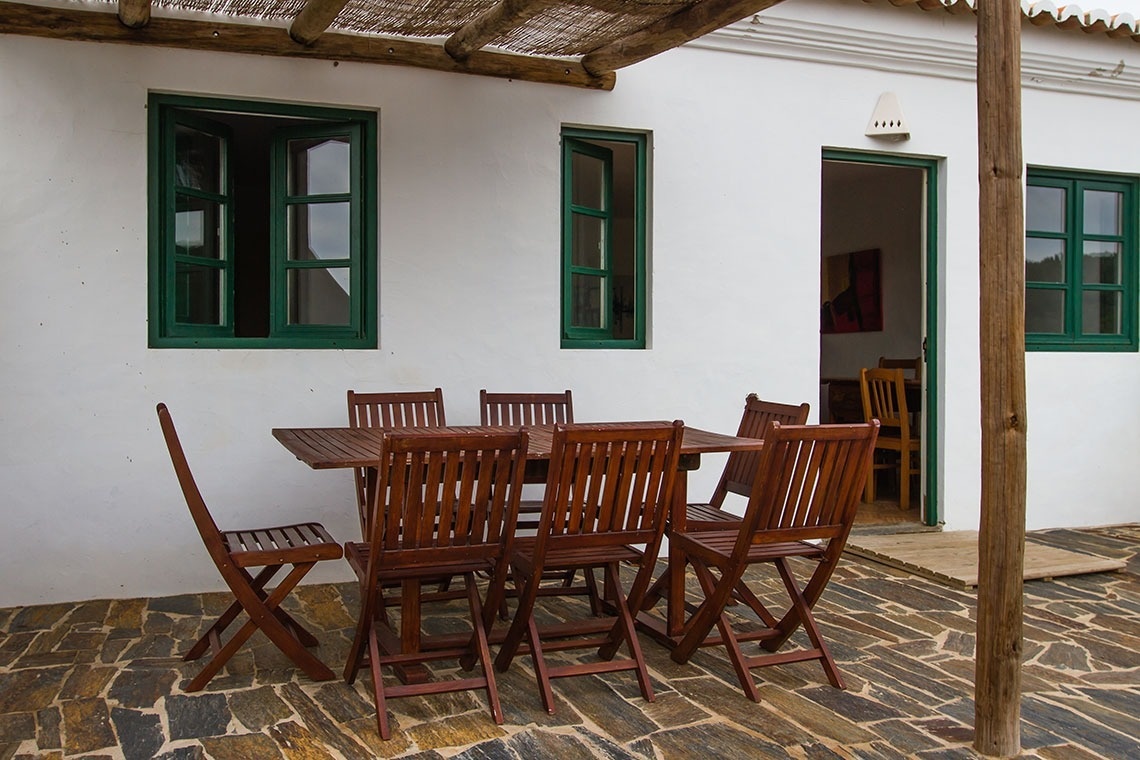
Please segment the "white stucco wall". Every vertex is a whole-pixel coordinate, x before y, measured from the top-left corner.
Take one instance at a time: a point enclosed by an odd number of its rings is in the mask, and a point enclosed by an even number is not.
[[[893,151],[944,158],[940,180],[942,501],[948,528],[977,525],[979,472],[975,93],[969,78],[899,74],[900,66],[821,65],[748,40],[746,31],[717,45],[767,53],[761,56],[690,45],[620,72],[615,92],[603,93],[409,69],[0,37],[0,431],[0,485],[7,550],[0,554],[0,606],[92,597],[164,594],[220,587],[181,500],[153,413],[157,400],[169,403],[194,470],[218,520],[226,528],[318,518],[343,540],[356,530],[349,474],[309,471],[270,438],[271,427],[341,424],[345,390],[443,388],[450,423],[475,423],[479,387],[526,390],[573,388],[580,419],[682,418],[701,427],[732,430],[747,391],[775,399],[814,400],[818,390],[819,201],[821,147]],[[374,351],[160,350],[147,349],[146,98],[153,91],[376,108],[380,125],[380,348]],[[559,128],[564,124],[651,130],[650,349],[643,351],[563,351],[558,348]],[[1139,357],[1129,354],[1030,354],[1030,528],[1136,520]],[[1136,100],[1026,91],[1026,159],[1036,164],[1140,174],[1140,157],[1122,147],[1132,142]],[[802,2],[784,9],[786,19],[828,16],[834,27],[973,43],[970,20],[883,8]],[[898,93],[914,137],[907,143],[880,143],[862,134],[880,92]],[[1043,46],[1140,65],[1134,45],[1050,32]],[[723,459],[712,457],[689,480],[698,495],[711,491]],[[331,567],[311,578],[348,578],[346,567]]]

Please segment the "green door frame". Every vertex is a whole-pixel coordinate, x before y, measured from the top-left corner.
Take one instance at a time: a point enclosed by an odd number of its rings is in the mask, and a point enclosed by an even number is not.
[[[923,352],[925,358],[923,412],[926,431],[922,444],[925,454],[923,476],[923,520],[929,527],[940,523],[939,483],[940,457],[938,429],[939,409],[938,292],[938,159],[891,154],[871,153],[834,149],[823,149],[822,160],[899,167],[911,167],[923,170],[924,177],[925,317]]]

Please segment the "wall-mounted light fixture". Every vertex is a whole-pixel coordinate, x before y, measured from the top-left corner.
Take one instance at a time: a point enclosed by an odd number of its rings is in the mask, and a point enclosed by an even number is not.
[[[884,92],[879,98],[865,132],[866,136],[896,141],[908,140],[910,136],[909,128],[905,121],[896,95],[891,92]]]

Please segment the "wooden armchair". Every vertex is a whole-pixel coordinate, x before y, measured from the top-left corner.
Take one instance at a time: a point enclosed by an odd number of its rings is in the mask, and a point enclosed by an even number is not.
[[[473,574],[486,571],[494,578],[505,578],[529,440],[524,431],[495,434],[416,431],[384,433],[378,467],[378,483],[367,542],[347,543],[344,552],[361,585],[361,607],[345,670],[345,680],[352,684],[360,667],[367,663],[371,671],[379,732],[384,739],[390,738],[386,698],[486,688],[494,721],[502,724],[503,718],[487,640],[503,585],[491,583],[485,614]],[[427,636],[421,632],[422,603],[443,597],[423,590],[423,583],[445,581],[455,576],[463,577],[472,628],[470,634]],[[401,685],[385,685],[381,666],[390,665],[398,669],[443,659],[457,659],[463,669],[471,669],[477,659],[482,666],[482,676],[441,681],[409,678]],[[389,619],[383,587],[400,584],[400,621],[398,632]]]
[[[217,527],[196,484],[167,406],[161,403],[156,406],[161,428],[178,481],[196,527],[211,558],[234,597],[234,602],[184,656],[184,662],[198,659],[210,648],[214,656],[184,689],[189,693],[202,689],[256,630],[260,630],[313,680],[330,680],[333,673],[305,648],[318,645],[316,638],[279,606],[284,599],[318,561],[342,558],[342,548],[318,522],[224,532]],[[220,637],[243,610],[249,619],[223,644]],[[284,565],[292,565],[291,570],[275,588],[267,589],[267,585]],[[256,576],[250,574],[257,567]]]
[[[843,689],[843,682],[811,613],[840,559],[855,516],[861,490],[869,470],[878,424],[803,426],[784,426],[772,421],[766,432],[754,489],[738,529],[674,532],[669,538],[693,567],[706,598],[685,624],[683,634],[670,655],[675,662],[686,663],[700,646],[723,643],[745,694],[755,702],[760,699],[750,671],[755,667],[818,659],[833,686]],[[773,563],[786,589],[790,606],[778,619],[748,587],[743,575],[752,564]],[[745,631],[737,630],[724,608],[736,598],[755,613],[764,627]],[[807,583],[798,584],[788,558],[815,561],[815,569]],[[807,649],[777,652],[801,624],[812,645]],[[746,657],[739,644],[758,640],[767,654]],[[720,637],[708,636],[715,625]]]
[[[550,465],[539,530],[533,538],[517,537],[510,561],[519,603],[495,662],[497,669],[506,670],[525,642],[533,663],[544,708],[553,714],[554,702],[550,682],[552,678],[628,670],[635,670],[642,695],[651,702],[654,695],[634,625],[634,617],[646,592],[662,538],[679,459],[684,426],[680,423],[629,423],[558,425],[554,430]],[[558,624],[538,625],[534,612],[539,593],[544,571],[568,571],[576,568],[603,569],[609,618],[584,615]],[[544,651],[598,647],[599,661],[552,666],[544,659]],[[620,564],[629,561],[639,567],[626,595],[620,577]],[[628,645],[629,659],[612,660],[622,643]],[[506,578],[494,575],[492,583],[503,584]],[[576,610],[572,604],[561,609]]]
[[[349,427],[396,429],[428,427],[441,427],[446,425],[443,396],[441,388],[430,391],[380,392],[360,393],[351,390],[347,391]],[[358,467],[354,472],[356,496],[362,534],[366,540],[368,534],[367,526],[368,508],[366,501],[368,470]]]
[[[875,447],[877,451],[887,451],[887,461],[876,461],[868,475],[865,490],[865,500],[872,503],[875,499],[875,471],[885,469],[899,470],[899,507],[904,510],[909,508],[911,477],[920,473],[920,439],[916,431],[912,429],[912,419],[907,407],[904,375],[902,369],[869,369],[863,368],[860,376],[861,392],[865,419],[869,421],[873,419],[879,420],[882,427]]]

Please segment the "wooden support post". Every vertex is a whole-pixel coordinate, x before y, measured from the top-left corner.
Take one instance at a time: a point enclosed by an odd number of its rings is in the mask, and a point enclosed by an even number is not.
[[[150,22],[151,14],[151,0],[118,0],[118,17],[121,23],[130,28],[140,28],[145,26]]]
[[[289,34],[292,39],[300,44],[311,45],[324,33],[347,3],[349,0],[308,0],[305,6],[295,18],[290,26]]]
[[[1020,55],[1021,6],[1018,0],[978,0],[977,85],[979,161],[981,436],[981,506],[975,688],[975,749],[984,755],[1015,756],[1020,752],[1020,703],[1022,640],[1024,539],[1026,502],[1026,428],[1024,306],[1024,225]]]

